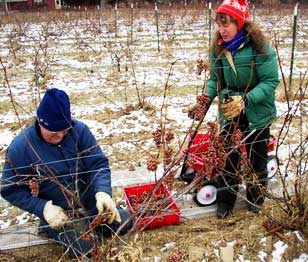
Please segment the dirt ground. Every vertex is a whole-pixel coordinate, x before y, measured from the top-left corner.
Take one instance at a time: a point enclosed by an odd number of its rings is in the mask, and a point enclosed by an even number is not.
[[[284,253],[282,261],[291,261],[302,253],[308,251],[308,245],[307,241],[301,242],[296,236],[294,232],[283,232],[282,235],[269,234],[263,226],[271,203],[268,201],[265,205],[264,210],[258,214],[252,213],[244,209],[233,211],[230,217],[224,220],[219,220],[212,216],[195,219],[182,219],[180,225],[171,226],[140,232],[134,232],[118,241],[113,250],[118,258],[110,261],[219,261],[218,257],[219,249],[226,246],[229,243],[233,243],[234,255],[234,259],[244,258],[253,261],[261,261],[258,257],[260,251],[266,252],[267,256],[266,261],[271,261],[272,254],[275,249],[275,243],[281,240],[289,246]],[[0,261],[6,262],[19,261],[66,261],[73,261],[63,255],[63,249],[56,244],[48,244],[21,249],[8,251],[2,251],[0,255]],[[302,236],[307,240],[308,232],[304,232]],[[155,260],[155,257],[160,257],[161,260]],[[106,245],[109,240],[105,240]],[[84,259],[79,261],[88,261]]]
[[[140,232],[133,232],[128,236],[118,239],[113,247],[114,255],[112,261],[147,261],[151,262],[166,261],[170,262],[189,261],[207,261],[211,262],[219,261],[218,255],[220,248],[232,243],[234,251],[234,261],[262,261],[258,256],[263,252],[264,261],[273,262],[273,253],[276,249],[275,245],[281,241],[289,246],[284,253],[282,261],[292,261],[302,253],[308,253],[308,231],[297,233],[305,239],[302,243],[294,232],[289,231],[279,232],[279,234],[271,234],[262,226],[267,219],[267,214],[272,214],[272,204],[269,200],[261,213],[257,214],[249,212],[245,209],[234,211],[227,220],[218,220],[213,216],[194,219],[182,219],[181,224]],[[34,262],[73,261],[67,257],[63,255],[63,250],[58,244],[49,244],[14,250],[0,251],[0,261],[7,262],[29,261]],[[103,104],[112,100],[118,102],[128,98],[120,95],[124,91],[120,89],[107,94],[108,98],[95,86],[88,84],[93,89],[72,95],[73,104]],[[129,152],[124,152],[116,146],[110,154],[110,163],[122,169],[128,168],[130,162],[134,164],[140,161],[145,161],[145,152],[137,147]],[[83,119],[92,120],[106,124],[127,114],[127,111],[107,111],[102,114],[100,110],[95,114],[86,112],[82,114]],[[307,109],[304,112],[302,122],[298,117],[294,117],[292,134],[286,139],[285,144],[296,144],[300,139],[300,131],[301,122],[308,123]],[[125,140],[132,141],[133,145],[136,141],[148,141],[152,136],[152,130],[126,133]],[[103,130],[97,130],[101,137],[97,142],[107,147],[123,140],[123,134],[112,134],[108,137],[102,136]],[[186,96],[195,92],[195,86],[191,87],[189,83],[169,90],[174,97]],[[153,72],[153,66],[159,66],[167,69],[168,64],[160,65],[161,61],[154,56],[155,60],[140,64],[139,72]],[[113,64],[108,72],[109,81],[106,85],[112,86],[130,79],[113,72]],[[179,64],[176,74],[182,79],[188,76],[182,72],[194,71],[196,61],[189,61],[184,65]],[[146,97],[150,97],[161,93],[160,84],[156,83],[139,86],[148,92]],[[148,121],[146,125],[158,120],[155,113],[159,108],[153,107],[143,108]],[[78,73],[78,79],[88,79],[88,73],[80,70],[74,71],[69,66],[60,69],[69,72],[73,76]],[[286,120],[281,117],[272,125],[273,135],[278,136],[281,124]],[[11,129],[15,131],[20,126],[15,123],[2,122],[0,126],[1,130]],[[85,55],[79,51],[68,50],[66,59],[64,51],[60,58],[64,60],[76,56]],[[25,78],[26,66],[16,64],[19,71],[12,67],[13,73]],[[11,105],[10,101],[2,102],[1,113],[6,114],[10,109]],[[133,97],[128,99],[129,104],[134,103],[135,85],[127,87]],[[281,86],[278,101],[283,101],[285,95]],[[170,121],[171,128],[178,130],[177,124]],[[0,148],[0,157],[4,159],[4,148]],[[196,47],[198,41],[191,35],[191,40]],[[28,102],[22,106],[31,108],[32,103]],[[11,212],[9,216],[13,219],[17,215]],[[189,27],[188,32],[193,32],[185,20],[185,26]],[[144,54],[152,50],[147,50],[140,48]],[[307,63],[303,62],[298,67],[305,67]],[[175,39],[174,44],[183,43],[179,40]],[[131,125],[124,123],[123,128],[127,128]],[[297,87],[299,83],[293,82],[293,86]],[[109,243],[107,239],[102,249]],[[96,35],[95,43],[100,39]],[[128,108],[131,112],[137,108]],[[119,53],[127,50],[122,48]],[[299,60],[300,56],[297,56],[297,65]],[[180,106],[186,109],[186,104]],[[174,51],[179,50],[175,45]],[[197,48],[194,52],[201,52]],[[299,29],[306,28],[300,25]],[[143,36],[146,32],[140,31]],[[110,55],[108,50],[105,55]],[[169,55],[165,53],[162,57]],[[33,74],[28,72],[28,76]],[[98,86],[102,85],[101,81]],[[76,37],[76,41],[80,38]],[[152,146],[148,151],[152,150]]]

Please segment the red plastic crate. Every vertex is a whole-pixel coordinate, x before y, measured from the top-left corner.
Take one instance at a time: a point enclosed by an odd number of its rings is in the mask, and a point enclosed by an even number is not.
[[[188,153],[190,161],[186,163],[189,166],[197,172],[202,170],[204,164],[206,164],[203,159],[200,155],[206,151],[208,149],[210,136],[209,134],[197,134],[192,142],[192,143],[189,149],[184,149],[181,153],[184,155],[188,152],[186,151],[189,150],[189,153]],[[275,137],[271,136],[269,141],[268,148],[268,152],[271,152],[275,150],[275,144],[277,144],[277,140]],[[246,150],[245,144],[242,144],[241,148],[243,155],[247,155]],[[215,175],[215,169],[212,174],[209,175],[209,177]],[[191,135],[190,134],[189,139],[191,139]]]
[[[278,139],[276,137],[272,136],[271,135],[268,147],[268,152],[271,152],[275,150],[275,146],[277,143]]]
[[[138,210],[134,210],[133,204],[129,200],[136,197],[139,201],[143,196],[144,192],[151,193],[154,189],[157,183],[152,183],[150,184],[145,184],[136,186],[126,187],[124,189],[124,193],[126,202],[130,212],[133,216],[135,213],[134,219],[137,224],[137,229],[140,230],[151,229],[158,228],[164,226],[178,224],[180,223],[180,210],[172,198],[169,192],[162,182],[160,187],[155,190],[154,195],[159,198],[159,197],[163,196],[162,200],[158,200],[166,204],[167,208],[166,212],[157,212],[152,215],[147,215],[140,217]],[[144,204],[146,207],[147,205],[145,202]]]
[[[208,147],[209,143],[210,135],[208,134],[197,134],[193,140],[191,145],[189,149],[189,153],[194,153],[192,154],[196,155],[200,154],[206,151]],[[189,140],[191,140],[191,138],[192,134],[189,135]]]

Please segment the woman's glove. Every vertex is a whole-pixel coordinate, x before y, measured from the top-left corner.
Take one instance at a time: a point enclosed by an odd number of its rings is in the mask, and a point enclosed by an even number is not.
[[[115,203],[109,195],[109,194],[102,192],[97,192],[95,196],[96,200],[96,205],[98,212],[99,215],[106,213],[107,221],[110,224],[115,220],[119,222],[120,223],[121,222],[121,218],[119,213],[116,207]]]
[[[46,203],[44,208],[43,211],[43,215],[45,219],[50,226],[50,227],[54,229],[58,229],[64,225],[65,223],[69,221],[69,217],[65,214],[64,210],[59,206],[55,205],[53,205],[51,200]]]
[[[244,108],[244,102],[242,97],[240,96],[231,96],[229,101],[226,102],[221,105],[221,109],[224,117],[229,120],[231,120],[240,114]]]

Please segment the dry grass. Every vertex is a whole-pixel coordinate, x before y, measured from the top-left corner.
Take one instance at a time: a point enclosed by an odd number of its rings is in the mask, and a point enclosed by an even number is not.
[[[260,261],[258,257],[259,251],[263,250],[267,255],[267,259],[270,259],[272,253],[275,249],[274,244],[280,240],[276,235],[269,235],[262,225],[267,219],[264,212],[257,215],[244,210],[237,210],[226,220],[218,220],[214,217],[207,217],[195,219],[184,220],[180,225],[164,227],[158,229],[135,233],[128,239],[125,236],[124,240],[129,242],[127,246],[118,241],[118,254],[124,256],[124,252],[127,256],[134,257],[138,261],[153,261],[155,256],[161,257],[162,261],[167,261],[168,256],[176,250],[180,250],[185,253],[186,262],[201,261],[202,258],[206,258],[210,261],[218,261],[217,254],[219,248],[227,245],[227,243],[234,242],[234,253],[236,259],[240,255],[253,262]],[[62,249],[55,245],[43,245],[45,246],[31,247],[12,251],[15,256],[23,257],[23,261],[57,261],[62,255]],[[287,249],[284,253],[283,258],[290,261],[308,250],[308,245],[307,240],[303,243],[296,237],[294,233],[285,231],[283,234],[285,238],[284,242],[289,245]],[[8,256],[0,255],[1,261],[17,261],[12,258],[8,260]],[[265,212],[271,212],[271,202],[267,202],[265,206]],[[167,244],[175,241],[175,246],[161,250]],[[308,238],[308,232],[306,231],[303,236]],[[66,257],[62,261],[69,261]],[[189,258],[196,258],[199,260],[193,260]],[[261,238],[265,243],[261,242]]]
[[[221,221],[211,217],[183,221],[181,225],[169,227],[138,233],[138,238],[131,238],[128,246],[123,247],[123,256],[129,254],[138,257],[137,261],[141,261],[147,257],[153,262],[154,256],[161,256],[165,262],[169,254],[177,249],[182,250],[188,259],[195,255],[192,250],[200,255],[199,260],[203,255],[210,261],[218,261],[216,254],[217,249],[229,242],[236,240],[234,248],[237,256],[241,255],[252,261],[260,261],[257,257],[259,251],[263,250],[269,254],[274,250],[273,246],[278,240],[277,236],[268,235],[262,226],[263,222],[267,219],[264,212],[258,215],[250,213],[245,210],[235,211],[229,219]],[[103,109],[90,115],[83,114],[83,118],[107,124],[113,120],[125,115],[134,110],[138,110],[135,86],[128,83],[122,73],[116,72],[116,67],[110,67],[102,80],[107,80],[102,87],[91,86],[90,90],[76,94],[72,94],[71,98],[74,105],[84,105],[125,102],[127,107],[115,110]],[[32,15],[16,14],[1,17],[0,26],[10,23],[17,25],[22,24],[47,22],[56,24],[61,22],[70,22],[81,19],[88,19],[88,21],[109,21],[109,29],[113,33],[113,10],[99,12],[59,12],[33,13]],[[0,261],[57,261],[62,256],[63,250],[54,244],[11,251],[9,255],[0,254]],[[128,169],[129,165],[135,165],[140,161],[144,161],[147,155],[140,146],[137,146],[128,153],[124,153],[114,147],[110,159],[111,165],[118,164],[123,169]],[[111,135],[97,141],[102,145],[110,145],[122,141],[130,142],[137,145],[152,138],[152,130],[142,132],[116,135]],[[193,10],[186,10],[174,8],[171,10],[165,7],[161,14],[179,18],[181,23],[195,23],[200,16],[204,14],[204,9],[199,7]],[[299,242],[292,232],[284,232],[285,240],[289,246],[284,256],[290,261],[302,252],[308,252],[307,240],[303,243]],[[193,94],[197,94],[200,90],[200,86],[196,85],[177,86],[176,82],[171,86],[169,95],[173,97],[186,97]],[[89,77],[89,71],[82,69],[75,71],[69,67],[62,68],[56,67],[51,69],[53,74],[64,72],[71,74],[72,80],[77,82],[81,79]],[[177,38],[172,39],[172,33],[163,42],[168,48],[164,47],[161,54],[156,57],[162,58],[171,57],[172,61],[173,51],[178,51]],[[138,87],[145,93],[144,97],[161,96],[163,90],[162,86],[144,85],[138,83]],[[159,66],[166,71],[171,59],[167,59],[167,62],[155,61],[138,64],[145,72],[149,72],[155,66]],[[16,78],[31,78],[33,73],[25,68],[18,68],[12,67],[8,77]],[[135,10],[135,18],[145,18],[154,22],[153,9],[150,10]],[[79,53],[71,52],[63,53],[63,56],[87,61],[89,57],[89,52],[84,51]],[[158,121],[154,117],[155,111],[159,110],[149,102],[144,108],[149,122]],[[193,61],[181,64],[183,70],[188,69],[188,74],[194,74],[195,65]],[[8,128],[14,131],[18,131],[18,123],[1,123],[0,129]],[[119,16],[127,22],[130,16],[130,9],[120,10]],[[289,95],[290,99],[296,98],[293,91],[299,84],[298,74],[293,81],[293,87]],[[12,108],[9,102],[1,103],[0,113],[8,112]],[[17,55],[16,66],[22,65],[27,57],[22,53]],[[284,89],[280,87],[277,93],[277,101],[285,101]],[[161,251],[165,243],[176,242],[176,247]],[[128,98],[117,88],[120,84],[127,86]],[[33,107],[35,99],[22,105],[29,112]],[[292,143],[298,142],[298,133],[285,142]],[[265,207],[265,211],[272,212],[272,203],[268,202]],[[299,128],[299,119],[295,116],[294,121],[295,130]],[[21,211],[12,211],[8,216],[12,218]],[[260,242],[261,238],[266,238],[267,243],[264,247]],[[92,68],[94,74],[98,74],[99,65]],[[104,87],[110,87],[114,88],[112,92],[105,92]],[[152,54],[156,54],[156,49],[150,49],[145,50]],[[307,63],[300,61],[299,67],[304,68]],[[154,147],[148,146],[147,153],[153,152]],[[282,123],[284,119],[278,119],[274,125]],[[32,118],[30,118],[21,124],[27,125]],[[287,36],[290,32],[281,33],[281,36]],[[292,9],[283,11],[285,16]],[[139,26],[139,34],[145,31]],[[307,229],[305,229],[304,236],[308,237]],[[273,9],[265,9],[270,14]],[[104,55],[108,56],[111,54],[105,51]],[[22,33],[22,26],[17,32]],[[48,77],[50,81],[53,77],[47,74]],[[46,87],[42,82],[42,90]],[[191,16],[186,21],[185,16]],[[202,53],[197,48],[195,52]],[[14,59],[9,56],[4,59]],[[121,195],[121,189],[116,195]],[[65,258],[61,261],[70,261]],[[135,58],[138,62],[138,54]],[[176,133],[177,127],[173,127]],[[3,158],[3,150],[0,154]],[[264,15],[264,10],[260,14]],[[308,98],[306,93],[304,98]],[[202,41],[206,42],[205,37]],[[304,121],[308,120],[305,116]],[[123,52],[128,50],[119,50]]]

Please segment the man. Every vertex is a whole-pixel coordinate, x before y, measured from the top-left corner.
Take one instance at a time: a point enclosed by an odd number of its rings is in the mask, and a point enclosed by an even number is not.
[[[69,255],[73,257],[89,254],[92,248],[99,244],[96,237],[92,238],[86,237],[84,233],[96,233],[100,232],[102,236],[110,235],[111,231],[115,232],[121,227],[120,233],[126,233],[132,224],[126,221],[129,217],[127,212],[117,207],[112,199],[111,178],[108,160],[100,148],[88,127],[84,123],[71,119],[70,102],[69,98],[65,92],[55,88],[47,90],[37,110],[36,121],[15,138],[7,150],[2,179],[1,196],[12,204],[41,218],[40,229],[51,237],[68,248]],[[100,218],[95,221],[103,222],[104,226],[100,225],[92,232],[94,218]],[[82,230],[77,230],[77,226],[83,225]]]

